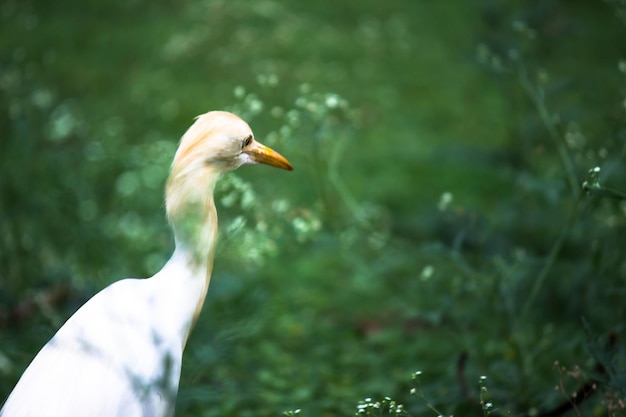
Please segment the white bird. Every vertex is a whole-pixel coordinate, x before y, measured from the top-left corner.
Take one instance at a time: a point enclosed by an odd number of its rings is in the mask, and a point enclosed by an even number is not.
[[[217,233],[217,214],[213,197],[214,187],[221,174],[247,164],[263,163],[288,170],[293,169],[289,162],[278,153],[256,141],[248,124],[233,114],[215,111],[201,115],[183,136],[174,159],[166,187],[166,212],[174,233],[176,249],[168,262],[153,277],[146,279],[123,279],[105,288],[83,305],[58,331],[36,356],[21,377],[0,411],[0,417],[160,417],[173,415],[178,388],[183,350],[204,302],[212,271]]]

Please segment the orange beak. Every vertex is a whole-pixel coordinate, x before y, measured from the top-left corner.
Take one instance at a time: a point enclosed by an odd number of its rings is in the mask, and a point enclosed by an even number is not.
[[[294,170],[293,168],[286,158],[285,158],[277,152],[270,148],[254,140],[244,151],[244,153],[248,154],[251,160],[255,162],[265,164],[290,171]]]

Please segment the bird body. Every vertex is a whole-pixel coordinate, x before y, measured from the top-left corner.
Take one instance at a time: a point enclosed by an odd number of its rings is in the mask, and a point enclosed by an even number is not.
[[[201,309],[209,286],[217,237],[217,214],[213,197],[214,186],[221,174],[245,164],[263,163],[291,170],[291,165],[279,154],[255,141],[248,125],[236,116],[225,112],[210,112],[199,117],[183,137],[175,157],[166,187],[166,212],[174,233],[176,248],[170,259],[158,273],[147,279],[125,279],[111,284],[86,302],[59,330],[34,358],[0,411],[0,417],[74,417],[85,416],[164,417],[173,415],[178,387],[183,353],[188,337]]]

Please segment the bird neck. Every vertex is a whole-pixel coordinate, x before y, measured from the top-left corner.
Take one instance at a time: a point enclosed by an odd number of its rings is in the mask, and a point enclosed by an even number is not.
[[[191,261],[197,266],[205,264],[213,258],[218,229],[217,220],[217,214],[213,194],[216,182],[219,177],[219,173],[206,168],[205,169],[184,173],[178,173],[174,169],[168,179],[166,190],[166,209],[168,218],[173,229],[177,249],[181,249],[189,253]]]
[[[193,172],[179,173],[174,169],[168,179],[166,190],[166,211],[174,233],[176,248],[173,258],[182,270],[177,269],[177,276],[171,276],[174,286],[185,286],[185,291],[190,291],[184,302],[185,304],[194,303],[191,307],[195,308],[191,322],[185,330],[185,341],[200,312],[207,293],[211,275],[218,231],[217,213],[213,195],[215,184],[220,174],[205,168]]]

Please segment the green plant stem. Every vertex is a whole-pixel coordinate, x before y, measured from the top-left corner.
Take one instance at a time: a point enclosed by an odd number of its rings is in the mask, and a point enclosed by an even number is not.
[[[553,266],[567,236],[569,232],[573,227],[577,220],[585,205],[585,200],[582,198],[578,198],[575,203],[566,220],[558,237],[552,246],[552,247],[545,262],[533,284],[527,299],[521,311],[518,322],[522,322],[526,317],[529,311],[533,306],[540,291],[549,273]]]
[[[586,193],[591,196],[607,198],[618,200],[626,200],[626,195],[618,191],[611,189],[603,187],[586,187],[588,188],[583,187]]]
[[[347,207],[353,214],[356,221],[362,226],[369,226],[369,223],[365,214],[356,199],[352,195],[343,181],[338,171],[339,162],[344,150],[346,141],[338,141],[332,148],[327,167],[327,174],[329,182],[335,189]]]
[[[423,392],[420,381],[416,380],[417,387],[414,387],[417,394],[419,398],[423,400],[427,408],[434,412],[435,413],[439,416],[443,416],[444,414],[439,411],[431,402],[427,400]]]
[[[565,143],[563,136],[559,133],[554,120],[546,105],[544,89],[539,85],[537,85],[531,81],[527,70],[524,65],[521,65],[519,70],[520,82],[526,92],[534,105],[541,119],[556,147],[568,181],[572,194],[576,201],[557,239],[553,244],[547,259],[544,264],[531,288],[529,295],[522,309],[520,317],[520,322],[524,319],[534,304],[539,293],[561,249],[569,231],[575,223],[583,206],[583,202],[581,190],[578,184],[574,163]]]
[[[535,107],[541,119],[556,147],[567,177],[572,194],[577,199],[580,195],[580,190],[575,170],[574,162],[568,150],[565,142],[563,136],[559,133],[552,115],[548,110],[545,100],[545,96],[543,88],[534,84],[530,79],[526,69],[523,65],[519,70],[520,78],[520,83],[528,95]]]

